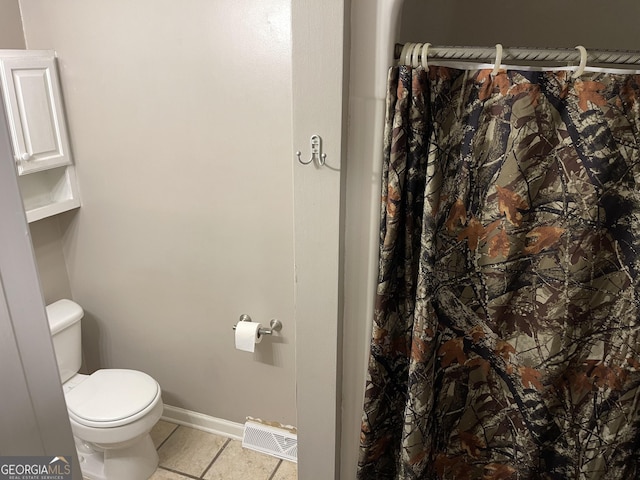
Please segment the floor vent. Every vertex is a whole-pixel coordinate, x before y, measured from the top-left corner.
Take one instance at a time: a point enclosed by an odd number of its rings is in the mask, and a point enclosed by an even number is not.
[[[244,426],[242,446],[266,454],[297,463],[297,435],[287,430],[251,421],[247,421]]]

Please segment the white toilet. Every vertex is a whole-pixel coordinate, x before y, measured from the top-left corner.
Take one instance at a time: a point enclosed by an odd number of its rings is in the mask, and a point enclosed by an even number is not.
[[[78,374],[81,364],[81,320],[84,312],[79,305],[64,298],[46,307],[49,322],[71,425],[84,478],[92,480],[146,480],[154,473],[158,464],[158,456],[149,432],[161,417],[163,409],[160,386],[152,377],[139,371],[123,369],[101,369],[90,375]]]

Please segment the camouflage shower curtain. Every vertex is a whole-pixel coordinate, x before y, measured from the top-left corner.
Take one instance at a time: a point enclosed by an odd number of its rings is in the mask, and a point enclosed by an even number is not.
[[[566,71],[502,71],[493,78],[490,71],[430,67],[429,71],[402,66],[390,69],[382,194],[379,277],[363,420],[358,478],[362,480],[401,479],[480,479],[484,480],[583,479],[627,480],[640,478],[640,74],[586,73],[576,80]]]

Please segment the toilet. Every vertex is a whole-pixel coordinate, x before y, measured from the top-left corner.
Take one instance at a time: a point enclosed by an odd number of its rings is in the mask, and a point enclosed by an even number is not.
[[[158,464],[158,456],[149,432],[161,417],[163,410],[160,386],[152,377],[140,371],[125,369],[101,369],[90,375],[78,374],[81,364],[81,320],[84,310],[73,301],[64,299],[48,305],[46,309],[69,416],[83,477],[90,480],[146,480],[154,473]]]

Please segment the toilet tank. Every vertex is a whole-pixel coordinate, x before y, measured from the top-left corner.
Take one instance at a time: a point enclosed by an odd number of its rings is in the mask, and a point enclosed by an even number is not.
[[[82,307],[70,300],[62,299],[51,304],[46,307],[46,311],[48,319],[54,347],[62,383],[64,383],[78,372],[80,368],[82,360],[81,345],[81,319],[84,313]]]

